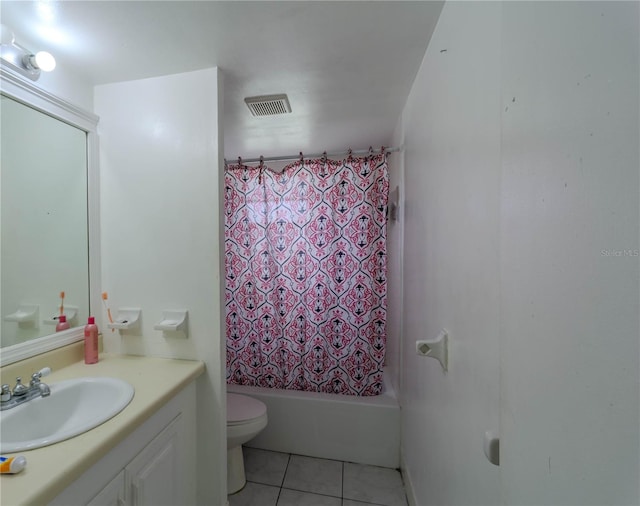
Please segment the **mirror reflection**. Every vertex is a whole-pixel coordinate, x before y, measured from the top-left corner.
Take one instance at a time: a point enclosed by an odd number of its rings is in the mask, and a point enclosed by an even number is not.
[[[0,150],[0,297],[1,321],[0,346],[5,347],[55,333],[61,308],[73,328],[85,323],[89,310],[89,285],[87,191],[87,143],[86,132],[3,95],[0,106]]]

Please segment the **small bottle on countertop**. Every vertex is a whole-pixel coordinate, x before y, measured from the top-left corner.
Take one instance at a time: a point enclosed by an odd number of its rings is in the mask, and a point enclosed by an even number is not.
[[[95,317],[89,316],[87,325],[84,328],[84,350],[85,364],[94,364],[98,362],[98,328],[95,324]]]
[[[9,457],[0,456],[0,474],[15,474],[21,472],[26,466],[26,458],[22,455]]]
[[[56,326],[56,332],[66,330],[70,328],[70,324],[68,323],[66,319],[66,315],[62,314],[58,317],[58,322]]]

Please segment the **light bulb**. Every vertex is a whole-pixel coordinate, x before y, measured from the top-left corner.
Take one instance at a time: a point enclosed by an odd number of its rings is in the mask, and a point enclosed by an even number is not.
[[[49,53],[45,51],[38,51],[32,59],[32,63],[34,63],[36,67],[41,69],[42,71],[49,72],[55,69],[56,65],[55,57]]]

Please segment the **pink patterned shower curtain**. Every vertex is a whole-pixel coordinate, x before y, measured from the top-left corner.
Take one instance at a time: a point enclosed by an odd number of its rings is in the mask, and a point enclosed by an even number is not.
[[[386,334],[386,211],[389,185],[385,154],[336,161],[319,159],[293,163],[280,174],[265,167],[228,166],[225,175],[225,213],[227,382],[236,384],[367,396],[381,393]]]

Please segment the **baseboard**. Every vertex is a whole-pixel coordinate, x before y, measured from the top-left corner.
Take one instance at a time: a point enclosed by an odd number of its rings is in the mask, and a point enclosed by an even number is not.
[[[409,506],[419,506],[415,496],[415,493],[411,478],[407,468],[403,453],[401,450],[400,455],[400,468]]]

